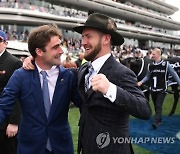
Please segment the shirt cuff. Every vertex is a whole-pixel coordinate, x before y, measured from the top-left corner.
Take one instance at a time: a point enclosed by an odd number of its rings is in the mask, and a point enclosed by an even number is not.
[[[108,90],[106,94],[104,94],[104,97],[107,98],[112,102],[114,102],[116,99],[117,89],[116,85],[115,85],[112,83],[111,82]]]

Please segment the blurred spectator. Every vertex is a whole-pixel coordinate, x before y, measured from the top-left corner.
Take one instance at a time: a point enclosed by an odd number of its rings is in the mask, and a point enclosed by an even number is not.
[[[81,66],[82,62],[82,61],[84,58],[84,53],[82,51],[79,55],[79,58],[75,61],[77,68]]]
[[[66,68],[77,68],[77,67],[76,63],[72,61],[70,56],[68,54],[65,61],[64,59],[63,63],[62,61],[62,66],[64,66]]]

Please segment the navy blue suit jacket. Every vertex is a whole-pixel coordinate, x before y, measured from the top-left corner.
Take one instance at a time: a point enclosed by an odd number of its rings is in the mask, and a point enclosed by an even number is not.
[[[11,114],[12,108],[15,101],[17,97],[19,97],[22,114],[22,119],[19,127],[18,140],[19,141],[18,148],[18,153],[21,154],[43,154],[46,147],[47,136],[49,137],[52,148],[55,154],[73,154],[73,148],[72,137],[68,121],[68,113],[70,101],[74,102],[76,106],[80,106],[81,100],[77,92],[77,82],[75,76],[71,71],[60,66],[59,69],[59,74],[56,85],[54,93],[51,107],[48,119],[46,117],[41,88],[39,76],[37,68],[32,71],[27,71],[21,68],[15,71],[4,90],[2,96],[0,100],[0,124],[4,121],[7,116]]]

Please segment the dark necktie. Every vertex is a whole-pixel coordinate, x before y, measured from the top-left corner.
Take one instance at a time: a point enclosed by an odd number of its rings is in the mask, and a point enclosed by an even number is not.
[[[89,77],[90,78],[94,71],[94,70],[92,66],[91,64],[88,69],[88,73],[85,77],[85,91],[87,92],[89,88],[89,83],[90,85],[89,81]]]
[[[41,71],[41,73],[43,77],[43,84],[42,88],[43,96],[44,103],[46,115],[48,119],[48,117],[51,105],[50,101],[49,92],[48,83],[47,76],[47,72],[45,71]],[[52,150],[49,139],[48,137],[46,147],[49,151],[53,151]]]

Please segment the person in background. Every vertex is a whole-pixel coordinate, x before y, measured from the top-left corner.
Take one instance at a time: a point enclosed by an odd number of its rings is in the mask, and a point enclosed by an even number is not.
[[[75,62],[78,69],[81,65],[84,58],[84,53],[82,52],[80,54],[79,52],[79,57]]]
[[[62,66],[66,68],[77,68],[76,63],[73,61],[72,60],[70,55],[67,55],[65,60],[62,62]]]
[[[14,106],[12,113],[4,122],[5,123],[1,123],[0,128],[0,153],[3,154],[16,154],[17,150],[17,139],[18,127],[21,117],[21,112],[20,108],[19,103],[17,100]],[[6,35],[1,29],[0,32],[0,97],[2,94],[2,92],[4,88],[5,87],[14,71],[22,66],[22,62],[17,58],[9,53],[6,49],[8,44]]]
[[[148,67],[147,73],[145,77],[139,82],[138,81],[138,86],[140,86],[144,83],[148,81],[150,81],[151,93],[152,99],[154,104],[155,114],[154,120],[152,126],[155,129],[160,125],[162,124],[162,108],[163,104],[166,94],[168,79],[168,75],[171,74],[171,75],[177,83],[179,85],[180,85],[180,81],[179,77],[175,71],[171,66],[168,61],[165,61],[161,59],[161,50],[158,48],[154,48],[156,49],[152,50],[152,57],[153,63],[151,63]]]
[[[5,88],[0,99],[0,124],[11,114],[12,106],[14,105],[16,98],[19,98],[22,111],[22,119],[19,127],[18,140],[18,154],[73,154],[74,152],[73,148],[72,137],[68,120],[68,115],[69,105],[71,101],[77,106],[81,107],[81,100],[77,91],[77,82],[74,73],[60,65],[60,58],[63,53],[61,46],[61,35],[56,25],[49,24],[37,27],[30,34],[28,40],[28,49],[34,59],[35,70],[28,71],[21,68],[15,71]]]
[[[117,61],[115,59],[111,53],[111,45],[118,46],[124,44],[124,39],[117,31],[116,22],[108,16],[98,13],[92,13],[88,18],[83,26],[74,27],[73,30],[81,34],[82,34],[82,44],[85,50],[84,57],[88,62],[81,66],[78,71],[78,90],[80,95],[83,100],[83,104],[80,118],[79,127],[78,153],[87,154],[122,154],[129,154],[134,152],[130,143],[121,143],[123,144],[113,143],[112,137],[116,137],[129,138],[129,116],[131,115],[138,118],[145,119],[149,119],[151,116],[151,109],[147,100],[137,84],[137,79],[135,74],[129,69]]]

